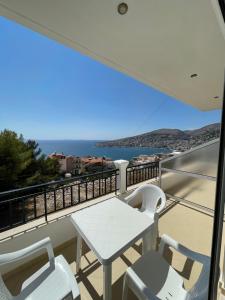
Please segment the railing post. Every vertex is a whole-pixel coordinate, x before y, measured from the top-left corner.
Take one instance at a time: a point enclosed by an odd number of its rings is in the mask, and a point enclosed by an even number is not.
[[[47,223],[47,200],[46,189],[44,189],[44,210],[45,220]]]
[[[159,178],[159,187],[162,188],[161,175],[162,177],[161,163],[161,161],[158,162],[159,166],[159,176],[158,174]]]
[[[127,174],[126,173],[127,167],[129,163],[129,161],[123,160],[117,160],[113,162],[118,170],[119,168],[119,173],[117,177],[117,185],[119,189],[119,192],[122,194],[126,192],[126,178]]]

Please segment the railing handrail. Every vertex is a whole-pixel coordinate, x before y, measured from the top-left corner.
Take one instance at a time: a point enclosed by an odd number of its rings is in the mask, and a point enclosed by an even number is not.
[[[0,232],[26,223],[32,221],[41,217],[45,217],[46,223],[48,220],[48,215],[60,210],[76,205],[82,202],[91,200],[113,192],[117,193],[118,188],[117,183],[121,184],[121,174],[124,174],[120,168],[116,168],[93,173],[76,176],[69,178],[49,182],[18,189],[2,192],[0,194],[0,207],[5,208],[1,212]],[[126,173],[125,190],[128,186],[157,177],[159,168],[159,161],[149,162],[128,167],[125,166]],[[133,179],[128,182],[128,178]]]
[[[171,160],[174,160],[179,157],[179,158],[190,154],[191,153],[192,153],[200,149],[202,149],[211,145],[216,144],[214,143],[219,143],[219,138],[215,138],[217,139],[214,139],[208,142],[204,143],[192,148],[180,153],[180,154],[166,158],[160,161],[160,165],[162,166],[162,164],[167,162]]]
[[[217,177],[215,176],[213,176],[201,174],[197,172],[192,172],[183,170],[168,168],[161,167],[161,171],[165,171],[182,175],[184,175],[195,178],[199,178],[199,179],[215,181],[217,180]]]
[[[48,215],[66,208],[71,207],[85,201],[85,202],[108,194],[113,192],[117,193],[118,188],[117,183],[118,169],[115,168],[105,171],[87,174],[82,176],[78,176],[62,180],[15,190],[0,193],[6,197],[0,200],[0,212],[0,232],[13,228],[37,219],[44,216],[47,223],[48,219]],[[24,193],[19,194],[22,190]]]
[[[41,195],[45,192],[49,192],[56,191],[60,189],[64,189],[69,188],[75,186],[79,186],[77,185],[89,183],[99,179],[100,178],[96,179],[94,179],[81,182],[83,183],[73,181],[68,183],[71,185],[62,185],[57,187],[53,187],[52,189],[44,191],[43,190],[41,191],[35,192],[35,191],[31,194],[27,194],[4,200],[0,201],[0,205],[5,204],[10,202],[14,202],[20,200],[21,200],[32,197],[36,197]],[[116,169],[114,170],[106,173],[110,173],[110,175],[116,175],[118,169]],[[94,174],[89,174],[88,176],[92,175]],[[99,173],[102,174],[102,172]],[[97,173],[93,173],[95,174]],[[71,183],[73,184],[70,184]]]
[[[35,185],[27,187],[10,190],[8,191],[0,192],[0,198],[4,196],[7,196],[15,193],[22,192],[31,191],[29,190],[37,189],[41,188],[55,186],[53,185],[68,183],[86,178],[88,177],[101,175],[104,174],[113,173],[118,171],[118,169],[113,169],[111,170],[104,171],[93,173],[92,173],[80,176],[76,176],[66,179],[59,180],[55,181],[51,181],[46,183]]]
[[[154,161],[156,162],[150,162],[136,165],[126,167],[128,168],[126,169],[129,169],[142,166],[147,166],[157,164],[160,162],[158,161]]]
[[[126,175],[126,187],[151,179],[155,178],[158,176],[159,172],[159,161],[155,161],[153,162],[149,162],[132,166],[128,167],[127,166]]]

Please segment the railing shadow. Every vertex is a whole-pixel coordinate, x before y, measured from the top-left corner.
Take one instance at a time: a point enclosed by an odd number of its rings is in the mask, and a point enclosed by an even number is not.
[[[77,275],[75,276],[78,283],[82,283],[90,296],[91,299],[99,300],[103,300],[103,294],[99,294],[97,287],[90,281],[88,277],[94,273],[99,268],[101,268],[101,264],[96,260],[93,262],[89,264],[91,265],[85,266],[87,267],[81,269]],[[122,274],[116,281],[112,283],[112,299],[117,300],[118,300],[122,299],[122,295],[123,281],[124,274]],[[129,259],[124,253],[120,257],[127,266],[127,268],[132,265],[132,263]],[[130,291],[129,295],[129,299],[131,300],[135,300],[137,299]],[[103,281],[101,281],[100,284],[103,284]]]
[[[93,254],[87,245],[83,241],[82,249],[82,253],[83,265],[78,273],[74,275],[79,285],[82,286],[86,290],[85,293],[89,294],[88,298],[98,300],[102,300],[103,298],[102,292],[103,278],[103,272],[101,263],[97,259],[95,259]],[[125,267],[122,274],[112,283],[112,299],[118,300],[122,299],[122,293],[123,279],[124,273],[128,267],[134,263],[130,259],[130,254],[125,252],[118,258],[121,259],[121,264],[125,263]],[[62,254],[67,260],[69,264],[74,264],[76,255],[76,240],[75,238],[69,246],[68,244],[68,249],[63,249],[56,254]],[[135,256],[140,257],[142,245],[138,243],[135,243],[132,248],[136,253],[134,253]],[[137,298],[130,292],[129,295],[129,299],[134,300]],[[112,268],[115,272],[114,268],[118,268],[118,264],[117,266],[114,262]],[[116,269],[116,273],[119,271]],[[95,274],[95,272],[99,272]],[[82,289],[81,294],[82,296]]]

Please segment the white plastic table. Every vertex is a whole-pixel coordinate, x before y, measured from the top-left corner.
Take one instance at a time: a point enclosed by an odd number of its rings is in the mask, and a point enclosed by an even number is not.
[[[154,223],[147,216],[118,199],[114,197],[110,199],[79,211],[71,215],[71,220],[78,234],[77,243],[76,271],[78,272],[80,268],[82,238],[97,257],[99,261],[103,266],[104,277],[103,280],[103,300],[111,300],[112,294],[111,286],[112,274],[112,262],[137,241],[141,238],[146,237],[145,241],[148,241],[148,244],[143,245],[144,252],[151,248],[151,227]]]

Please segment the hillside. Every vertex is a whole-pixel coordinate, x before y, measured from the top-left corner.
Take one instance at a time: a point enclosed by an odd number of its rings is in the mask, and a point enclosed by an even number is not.
[[[183,151],[199,145],[219,137],[220,129],[220,123],[214,123],[201,128],[193,130],[187,130],[183,131],[178,129],[160,129],[139,135],[134,136],[115,140],[102,142],[95,144],[99,147],[144,147],[165,148],[174,149]]]

